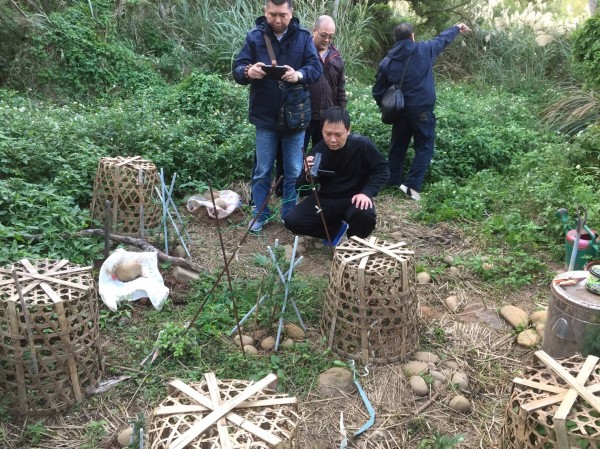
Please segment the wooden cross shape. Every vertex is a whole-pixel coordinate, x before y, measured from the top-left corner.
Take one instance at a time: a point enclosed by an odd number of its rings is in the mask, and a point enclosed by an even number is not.
[[[585,388],[585,384],[595,368],[600,358],[589,355],[575,379],[563,366],[544,351],[537,351],[534,355],[571,387],[567,389],[553,385],[517,378],[512,381],[518,384],[556,394],[545,398],[533,401],[522,405],[523,409],[529,412],[539,408],[561,402],[561,403],[553,418],[558,445],[558,449],[569,449],[566,425],[566,418],[579,395],[600,413],[600,400],[593,393],[600,391],[600,383]]]
[[[196,405],[184,405],[161,407],[155,411],[155,415],[165,415],[212,411],[169,445],[169,449],[183,449],[212,425],[216,423],[221,447],[225,449],[232,449],[232,444],[225,425],[225,419],[251,433],[275,448],[280,447],[283,441],[277,436],[270,433],[235,413],[231,410],[238,408],[261,407],[274,405],[293,404],[297,402],[297,398],[281,398],[253,401],[246,400],[264,388],[277,379],[276,375],[270,374],[256,383],[249,386],[232,399],[222,403],[218,389],[218,384],[214,373],[206,373],[205,378],[209,392],[210,398],[197,391],[180,380],[171,381],[170,385],[183,393],[198,404]]]

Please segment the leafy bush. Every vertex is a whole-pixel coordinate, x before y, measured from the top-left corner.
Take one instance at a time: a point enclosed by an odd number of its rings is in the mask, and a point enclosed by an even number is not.
[[[573,33],[573,53],[575,60],[581,64],[587,83],[592,87],[600,88],[600,14],[595,14],[586,21],[583,26]]]
[[[99,247],[94,241],[72,235],[89,225],[89,210],[80,210],[71,197],[62,195],[55,187],[31,184],[17,179],[0,180],[0,241],[4,241],[3,250],[0,254],[0,266],[25,257],[58,259],[67,258],[75,263],[88,264],[93,258]]]
[[[13,69],[18,75],[11,78],[13,85],[23,90],[31,89],[63,98],[115,95],[130,95],[141,89],[150,85],[160,84],[161,80],[148,60],[137,55],[116,37],[110,9],[111,1],[96,1],[93,15],[88,6],[82,2],[59,12],[54,12],[45,17],[46,21],[42,26],[34,27],[29,46],[24,49]]]

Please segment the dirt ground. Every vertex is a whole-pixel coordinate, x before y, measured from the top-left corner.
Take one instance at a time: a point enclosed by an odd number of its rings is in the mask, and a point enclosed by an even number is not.
[[[414,396],[399,363],[387,365],[370,365],[368,374],[359,380],[376,412],[375,424],[358,438],[352,438],[353,433],[370,418],[358,392],[334,399],[323,397],[314,386],[300,404],[300,421],[296,447],[310,449],[339,448],[341,443],[340,416],[342,412],[350,448],[398,448],[417,449],[420,442],[434,431],[450,436],[462,434],[465,441],[456,447],[473,449],[499,447],[501,430],[512,379],[518,371],[532,362],[532,350],[517,347],[513,331],[497,313],[503,304],[514,304],[530,312],[543,308],[549,296],[549,286],[541,285],[515,290],[500,290],[489,286],[458,265],[458,274],[450,274],[450,267],[442,260],[449,255],[465,258],[478,252],[476,245],[457,228],[445,224],[430,227],[411,220],[410,213],[419,205],[394,192],[385,192],[377,198],[378,223],[374,236],[381,240],[406,242],[407,248],[414,250],[417,264],[435,272],[432,283],[418,286],[420,350],[431,351],[444,360],[453,362],[469,376],[469,388],[464,394],[472,403],[472,411],[466,414],[457,413],[448,407],[447,401],[456,394],[449,386],[424,397]],[[133,404],[116,404],[98,395],[90,405],[55,417],[47,427],[51,432],[33,449],[90,448],[84,444],[84,421],[101,417],[107,421],[106,430],[114,435],[135,417],[136,404],[143,408],[141,398]],[[228,257],[238,249],[230,268],[233,276],[248,277],[260,269],[250,263],[254,253],[265,253],[267,245],[292,245],[293,237],[277,220],[267,225],[259,235],[249,235],[240,246],[248,224],[248,208],[233,213],[228,220],[221,220],[221,232]],[[192,254],[194,261],[211,271],[220,269],[224,264],[215,220],[208,217],[203,210],[189,220],[188,229],[193,241]],[[326,248],[319,248],[301,238],[304,259],[297,270],[302,273],[328,276],[333,254]],[[3,424],[7,449],[22,447],[16,444],[28,420]],[[460,303],[457,313],[450,313],[443,300],[450,295],[456,295]],[[309,329],[309,338],[317,340],[321,337],[318,329]],[[247,191],[242,193],[242,199],[247,200]]]

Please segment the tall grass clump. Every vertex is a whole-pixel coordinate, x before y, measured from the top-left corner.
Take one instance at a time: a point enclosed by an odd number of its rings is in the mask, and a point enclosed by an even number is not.
[[[548,10],[548,5],[542,2],[530,2],[523,10],[517,11],[500,1],[495,5],[480,3],[469,12],[469,20],[474,31],[465,36],[460,46],[450,46],[440,57],[440,70],[456,79],[468,79],[518,92],[523,91],[537,92],[555,83],[572,77],[571,45],[567,34],[574,24],[562,21]]]

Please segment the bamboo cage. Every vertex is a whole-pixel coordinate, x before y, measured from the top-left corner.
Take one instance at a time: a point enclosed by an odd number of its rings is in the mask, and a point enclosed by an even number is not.
[[[501,449],[600,449],[600,398],[594,395],[600,391],[600,365],[596,356],[589,356],[585,359],[578,355],[556,361],[543,351],[538,351],[535,355],[541,357],[540,361],[526,368],[522,376],[514,379],[511,394],[506,408],[504,424],[501,437]]]
[[[45,259],[33,262],[23,259],[17,263],[0,269],[0,395],[4,400],[2,406],[13,412],[27,414],[49,414],[62,410],[83,400],[87,387],[96,387],[102,375],[101,347],[99,337],[97,294],[90,267],[82,267],[70,264],[67,260],[54,261]],[[14,272],[18,278],[15,283]]]
[[[346,244],[336,247],[321,320],[321,329],[327,339],[328,345],[336,354],[364,363],[392,363],[405,360],[418,348],[419,338],[417,324],[418,304],[416,292],[416,271],[413,252],[405,249],[405,243],[389,243],[384,241],[377,243],[377,239],[372,237],[368,241],[353,237]]]
[[[218,380],[213,373],[206,373],[203,381],[186,384],[179,380],[172,381],[168,388],[168,397],[153,411],[149,431],[149,449],[262,448],[272,448],[285,449],[293,447],[299,421],[297,410],[297,399],[277,392],[269,388],[271,383],[277,380],[275,375],[271,374],[256,383],[243,380]]]
[[[126,158],[118,156],[113,158],[101,158],[99,162],[95,180],[91,208],[92,218],[103,223],[104,218],[105,200],[111,200],[112,222],[112,232],[126,235],[144,238],[146,230],[158,228],[161,222],[161,201],[154,187],[161,187],[156,167],[151,161],[145,160],[138,156]]]

